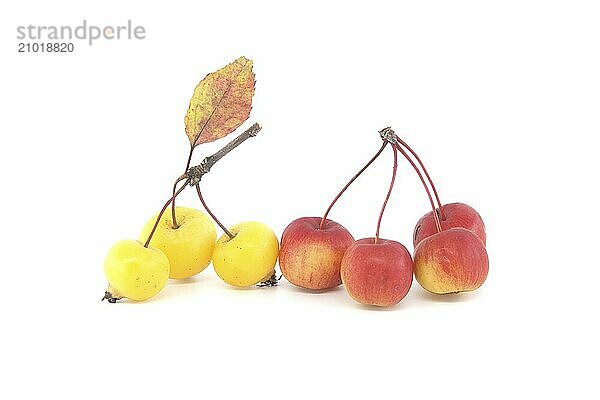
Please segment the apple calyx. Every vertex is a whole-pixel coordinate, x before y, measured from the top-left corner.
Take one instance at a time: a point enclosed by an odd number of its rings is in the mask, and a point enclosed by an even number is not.
[[[273,270],[271,274],[267,275],[268,277],[269,278],[265,279],[257,284],[256,286],[261,288],[264,287],[273,287],[277,286],[283,275],[280,275],[278,278],[275,270]]]
[[[100,300],[102,301],[107,300],[109,304],[110,303],[115,303],[120,300],[124,298],[117,290],[110,285],[109,285],[105,292],[104,297]]]

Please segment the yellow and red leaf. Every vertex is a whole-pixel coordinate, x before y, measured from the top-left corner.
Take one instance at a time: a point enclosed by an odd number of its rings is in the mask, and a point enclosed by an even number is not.
[[[187,135],[192,147],[202,143],[212,142],[225,136],[232,132],[237,128],[249,117],[255,85],[255,78],[252,68],[252,61],[243,56],[215,72],[209,74],[196,86],[184,121]]]

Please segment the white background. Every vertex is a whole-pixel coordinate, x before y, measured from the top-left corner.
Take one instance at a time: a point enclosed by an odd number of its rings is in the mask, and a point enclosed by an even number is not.
[[[594,143],[600,131],[600,15],[596,1],[496,1],[331,3],[193,2],[189,4],[111,1],[93,2],[3,2],[1,16],[1,166],[3,193],[1,357],[4,371],[0,392],[2,398],[394,398],[449,398],[544,397],[597,398],[598,346],[598,148]],[[154,300],[137,304],[100,302],[106,284],[101,267],[105,253],[116,240],[136,237],[143,224],[168,198],[172,180],[183,171],[188,145],[182,122],[194,87],[203,76],[242,55],[253,59],[257,82],[252,114],[243,128],[258,120],[263,132],[218,163],[204,181],[206,199],[227,225],[251,219],[265,222],[279,234],[297,216],[320,216],[339,188],[381,145],[376,131],[389,124],[421,154],[438,186],[443,202],[464,201],[479,210],[487,225],[490,272],[486,284],[476,293],[439,298],[426,294],[416,282],[400,306],[378,311],[355,304],[341,288],[325,293],[308,293],[283,282],[278,288],[239,290],[227,286],[209,269],[189,281],[171,282]],[[92,47],[77,40],[73,54],[17,54],[17,25],[80,25],[83,19],[94,25],[121,25],[129,19],[147,29],[145,41],[97,41]],[[330,215],[358,237],[372,236],[390,175],[391,153],[386,153],[347,193]],[[382,235],[410,245],[413,225],[429,206],[417,178],[404,162],[382,228]],[[226,140],[197,148],[195,163],[222,146]],[[200,207],[193,191],[186,191],[178,204]]]

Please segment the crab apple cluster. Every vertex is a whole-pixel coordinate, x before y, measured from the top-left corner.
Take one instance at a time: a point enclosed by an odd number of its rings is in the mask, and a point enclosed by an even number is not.
[[[128,240],[119,242],[111,248],[105,260],[104,269],[109,286],[103,299],[113,303],[122,298],[141,301],[156,295],[166,284],[168,279],[187,279],[203,271],[211,262],[218,276],[228,284],[240,287],[253,286],[275,286],[277,281],[274,268],[278,258],[279,246],[277,236],[269,227],[259,222],[242,222],[228,229],[219,220],[207,205],[202,193],[200,183],[202,179],[220,159],[248,139],[256,136],[261,129],[259,124],[255,123],[215,153],[205,158],[201,164],[190,167],[194,149],[201,144],[213,142],[230,134],[249,118],[256,84],[252,60],[242,56],[222,68],[205,76],[195,88],[184,119],[186,136],[189,140],[190,148],[184,173],[174,181],[172,194],[159,213],[149,220],[140,233],[139,241]],[[194,187],[202,205],[210,217],[195,209],[175,206],[175,198],[187,187]],[[217,240],[216,229],[212,219],[225,233]],[[170,205],[171,213],[165,213]]]
[[[256,135],[260,127],[254,126],[239,136],[215,155],[206,158],[201,166],[189,168],[185,174],[175,182],[172,196],[158,213],[151,218],[142,229],[138,240],[123,240],[118,242],[109,250],[104,263],[104,272],[109,284],[103,299],[113,303],[123,298],[138,301],[146,300],[158,294],[166,285],[169,279],[187,279],[203,271],[212,262],[215,271],[221,279],[232,286],[243,287],[257,285],[272,286],[277,283],[274,270],[279,251],[277,235],[267,226],[259,222],[242,222],[228,229],[220,222],[206,204],[199,185],[201,177],[209,171],[211,164],[249,137]],[[200,201],[209,215],[192,208],[175,206],[175,198],[188,186],[195,186]],[[213,219],[225,233],[217,240],[217,233]],[[182,180],[183,184],[177,191],[177,186]],[[165,212],[171,205],[171,213]]]
[[[344,187],[332,202],[323,217],[307,217],[299,218],[290,223],[284,231],[281,239],[280,266],[282,273],[292,284],[310,290],[330,289],[343,284],[350,297],[359,303],[378,306],[391,306],[400,302],[408,293],[411,287],[413,274],[421,286],[432,293],[443,294],[471,291],[480,287],[486,279],[488,271],[488,259],[485,246],[486,232],[482,218],[473,208],[463,203],[441,204],[438,194],[428,172],[417,154],[388,127],[379,132],[383,142],[381,148],[369,161]],[[391,183],[380,213],[375,236],[356,240],[343,225],[326,218],[334,204],[348,188],[379,156],[387,146],[391,147],[394,157]],[[380,238],[379,233],[382,217],[394,185],[398,154],[404,156],[418,175],[428,196],[432,211],[421,218],[414,229],[413,241],[414,251],[412,256],[405,246],[396,241]]]
[[[141,231],[139,240],[125,240],[118,242],[109,250],[104,263],[104,271],[109,284],[105,297],[110,303],[123,298],[140,301],[153,297],[167,284],[168,279],[186,279],[203,271],[210,263],[216,239],[216,229],[211,220],[199,210],[185,207],[176,207],[178,218],[176,226],[169,215],[162,213],[151,218]]]

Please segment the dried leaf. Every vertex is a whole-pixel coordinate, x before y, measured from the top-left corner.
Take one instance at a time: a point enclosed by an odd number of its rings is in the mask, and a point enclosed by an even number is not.
[[[195,88],[185,119],[186,133],[192,146],[213,141],[223,137],[234,131],[238,127],[249,117],[255,85],[255,79],[252,70],[252,61],[241,56],[235,61],[213,73],[208,74]]]

